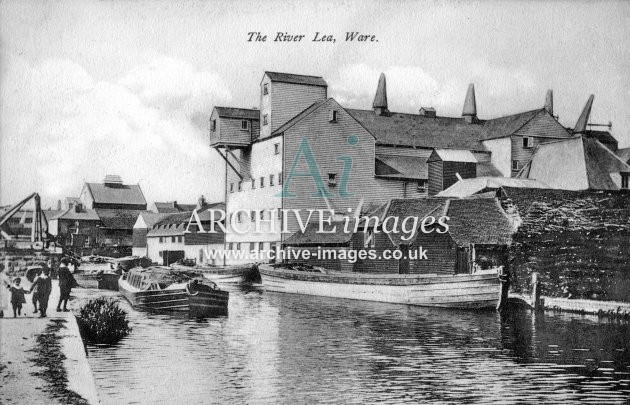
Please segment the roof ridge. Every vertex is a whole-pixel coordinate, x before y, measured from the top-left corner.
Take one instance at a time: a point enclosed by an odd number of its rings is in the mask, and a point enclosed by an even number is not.
[[[280,74],[289,75],[299,76],[317,78],[323,78],[323,76],[319,76],[300,74],[296,73],[282,72],[265,70],[264,73]]]

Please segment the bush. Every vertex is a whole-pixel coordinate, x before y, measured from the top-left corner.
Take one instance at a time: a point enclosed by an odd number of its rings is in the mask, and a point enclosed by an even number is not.
[[[101,298],[92,299],[80,309],[78,320],[84,339],[92,343],[105,344],[111,344],[117,342],[126,336],[131,332],[131,328],[127,319],[127,313],[121,309],[115,301],[109,298],[99,297]]]

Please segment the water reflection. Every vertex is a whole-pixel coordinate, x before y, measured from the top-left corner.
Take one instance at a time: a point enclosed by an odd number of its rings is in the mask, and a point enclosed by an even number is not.
[[[135,311],[123,300],[121,304],[129,311],[134,329],[131,335],[115,347],[90,347],[90,360],[103,403],[364,403],[369,402],[408,403],[547,403],[552,402],[575,403],[587,400],[609,403],[624,403],[630,396],[630,332],[628,324],[595,322],[591,319],[517,312],[501,317],[497,313],[445,310],[234,289],[230,291],[229,315],[203,321]]]

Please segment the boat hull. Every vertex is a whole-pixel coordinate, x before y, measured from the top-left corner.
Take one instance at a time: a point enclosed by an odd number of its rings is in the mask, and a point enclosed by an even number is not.
[[[191,295],[184,289],[174,289],[139,291],[134,291],[127,281],[121,278],[118,281],[119,290],[132,306],[139,309],[160,311],[177,312],[187,312],[194,316],[201,316],[227,313],[228,298],[229,296],[228,292],[217,290],[210,292],[200,291]]]
[[[324,273],[299,271],[260,265],[259,269],[263,286],[269,291],[382,302],[422,306],[474,309],[495,308],[499,300],[500,286],[497,271],[491,271],[462,275],[427,275],[369,274],[329,272]]]
[[[254,271],[252,266],[187,266],[174,264],[172,267],[177,270],[190,271],[201,273],[203,277],[218,284],[240,284],[252,281]]]

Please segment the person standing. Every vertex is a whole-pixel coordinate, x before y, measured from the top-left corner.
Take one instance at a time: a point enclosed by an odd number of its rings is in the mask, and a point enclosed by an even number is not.
[[[29,293],[29,291],[24,289],[20,284],[22,279],[18,277],[14,281],[14,285],[10,286],[11,296],[11,302],[13,310],[14,317],[21,316],[22,304],[26,303],[24,295]]]
[[[9,296],[8,289],[11,285],[8,277],[6,273],[5,265],[0,263],[0,318],[4,317],[4,311],[8,310]]]
[[[35,288],[37,289],[39,309],[40,311],[40,317],[46,317],[46,313],[48,305],[49,297],[52,291],[52,284],[51,279],[49,275],[50,273],[49,269],[45,268],[40,276],[37,277],[31,287],[31,293]]]
[[[63,302],[63,311],[68,313],[67,305],[70,295],[72,288],[78,286],[78,285],[73,275],[68,267],[69,261],[65,256],[61,261],[61,264],[58,270],[58,275],[60,294],[59,302],[58,302],[56,310],[58,312],[62,311],[61,306]]]

